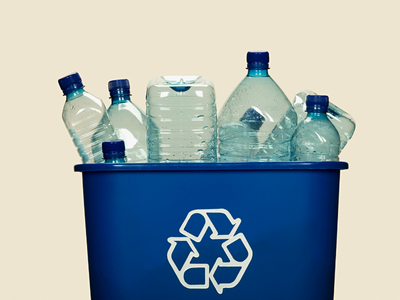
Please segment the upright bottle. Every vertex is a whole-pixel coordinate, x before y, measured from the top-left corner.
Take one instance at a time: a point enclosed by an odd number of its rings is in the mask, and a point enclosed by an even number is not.
[[[327,116],[329,101],[328,96],[318,95],[308,95],[307,97],[306,106],[307,116],[304,120],[300,122],[291,140],[291,145],[292,161],[337,161],[339,160],[338,156],[340,152],[340,137],[338,132],[335,127],[330,121]]]
[[[128,79],[123,79],[119,80],[109,81],[108,86],[112,103],[108,109],[108,113],[112,124],[119,139],[122,139],[125,143],[127,162],[132,163],[140,163],[147,162],[146,130],[146,116],[130,99],[130,85]]]
[[[78,73],[74,73],[58,80],[59,85],[66,96],[66,102],[64,106],[62,116],[65,124],[82,159],[82,163],[99,163],[103,162],[102,147],[102,142],[117,139],[117,137],[112,126],[105,107],[102,101],[98,98],[85,91],[81,78]]]
[[[297,116],[291,104],[281,89],[268,74],[269,62],[269,52],[247,52],[247,64],[248,74],[240,83],[232,93],[222,108],[218,117],[219,139],[219,150],[227,149],[231,146],[229,140],[225,135],[225,128],[227,124],[240,122],[240,120],[250,108],[262,116],[263,121],[253,134],[256,132],[257,138],[257,145],[252,146],[255,155],[251,154],[249,159],[247,151],[242,152],[242,154],[230,156],[223,153],[221,161],[286,161],[290,159],[290,138],[294,131],[297,124]],[[244,149],[248,147],[243,137],[243,132],[239,129],[234,132],[238,137],[235,148],[239,149]]]
[[[352,116],[331,102],[329,102],[327,114],[328,117],[337,130],[340,136],[341,143],[340,148],[341,150],[345,147],[347,143],[352,137],[355,130],[356,125],[355,121]],[[316,93],[312,91],[308,90],[304,90],[298,93],[297,93],[293,101],[293,106],[297,114],[298,118],[298,123],[305,119],[307,115],[306,108],[306,99],[308,95],[316,95]]]
[[[215,94],[213,84],[208,78],[199,76],[163,76],[155,78],[150,81],[147,89],[146,102],[146,114],[148,118],[147,143],[148,147],[148,162],[211,162],[216,161],[217,129],[217,119],[215,101]]]
[[[104,160],[105,163],[123,163],[127,162],[126,156],[125,153],[125,145],[123,140],[113,140],[115,141],[103,142],[102,144],[102,148]]]

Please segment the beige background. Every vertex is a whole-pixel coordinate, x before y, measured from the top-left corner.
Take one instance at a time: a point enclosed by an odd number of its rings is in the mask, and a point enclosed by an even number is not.
[[[398,40],[400,24],[398,1],[383,0],[377,1],[259,1],[225,1],[219,0],[189,1],[121,1],[94,1],[2,0],[0,14],[1,49],[0,70],[2,116],[1,121],[2,138],[1,147],[2,170],[0,212],[0,299],[26,299],[51,300],[90,299],[86,256],[81,175],[73,172],[73,165],[81,162],[61,119],[62,108],[65,100],[57,83],[58,79],[75,71],[80,73],[88,91],[100,97],[109,106],[107,82],[112,79],[129,78],[132,88],[132,100],[145,110],[145,91],[149,79],[161,75],[201,75],[209,77],[215,84],[219,109],[246,72],[245,55],[248,50],[269,50],[271,59],[270,74],[291,100],[298,91],[307,88],[330,96],[330,100],[353,115],[357,122],[356,133],[341,155],[341,160],[349,162],[350,169],[342,172],[341,182],[336,287],[336,300],[393,300],[400,299],[399,280],[400,261],[399,216],[399,135],[398,130],[400,49]]]

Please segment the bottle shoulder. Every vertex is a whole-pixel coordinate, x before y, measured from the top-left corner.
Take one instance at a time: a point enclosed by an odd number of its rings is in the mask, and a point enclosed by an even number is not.
[[[91,119],[101,117],[106,114],[106,109],[102,100],[91,94],[86,92],[84,92],[77,97],[66,101],[63,108],[63,118],[66,119],[77,119],[77,118],[82,120],[86,118]]]
[[[112,103],[108,109],[108,113],[115,112],[123,112],[132,113],[135,115],[139,115],[137,114],[144,115],[145,115],[145,113],[131,101],[125,101],[127,102],[116,103]]]
[[[191,86],[186,90],[181,92],[173,90],[170,86],[153,85],[148,87],[146,95],[146,105],[151,107],[152,106],[160,106],[171,105],[172,107],[176,106],[180,106],[211,105],[215,105],[215,93],[213,85],[195,85]]]
[[[71,97],[67,97],[67,101],[66,101],[64,106],[67,107],[72,106],[79,107],[83,109],[88,108],[88,109],[93,108],[97,108],[102,107],[100,108],[105,108],[104,104],[101,99],[85,91],[77,95]]]
[[[143,125],[146,123],[146,115],[135,105],[132,102],[128,101],[127,102],[119,103],[112,104],[108,109],[108,113],[111,121],[116,127],[119,124],[131,124],[132,126]]]
[[[233,91],[228,98],[221,109],[219,115],[219,121],[221,125],[239,120],[247,110],[252,107],[256,109],[259,113],[263,115],[265,119],[265,123],[278,123],[284,115],[294,116],[295,114],[293,107],[284,93],[270,76],[264,77],[254,77],[246,76]]]
[[[340,141],[340,137],[338,132],[334,125],[326,118],[313,118],[307,117],[305,120],[301,121],[297,127],[294,135],[301,138],[306,136],[309,138],[313,138],[317,140],[323,141],[328,140],[332,142]]]

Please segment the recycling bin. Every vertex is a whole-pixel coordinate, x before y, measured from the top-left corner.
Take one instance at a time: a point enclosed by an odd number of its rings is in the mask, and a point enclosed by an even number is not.
[[[82,172],[91,296],[93,300],[180,299],[213,299],[332,300],[334,291],[339,184],[340,171],[348,168],[348,164],[344,162],[268,162],[264,163],[177,163],[117,164],[84,164],[75,166],[75,171]]]

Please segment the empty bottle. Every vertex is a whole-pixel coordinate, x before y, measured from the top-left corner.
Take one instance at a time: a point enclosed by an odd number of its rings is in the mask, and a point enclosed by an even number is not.
[[[330,121],[327,116],[329,101],[328,96],[318,95],[308,95],[307,97],[306,106],[307,116],[297,127],[291,141],[291,145],[292,161],[337,161],[339,160],[338,156],[340,152],[340,137],[338,132],[335,127]]]
[[[232,93],[222,108],[218,118],[218,124],[220,135],[227,124],[240,122],[240,120],[247,110],[251,108],[263,117],[263,121],[260,127],[257,131],[258,144],[254,150],[258,153],[251,157],[251,161],[286,161],[290,159],[290,139],[294,131],[297,124],[297,116],[291,104],[281,89],[268,74],[269,56],[269,52],[247,52],[247,62],[248,74],[240,83]],[[237,155],[231,156],[227,156],[230,161],[248,161],[248,152],[242,152],[242,156],[240,159]],[[239,138],[236,145],[237,149],[245,149],[244,140]],[[224,149],[224,134],[222,134],[222,139],[220,148]],[[239,128],[236,134],[241,135]]]
[[[108,113],[112,124],[119,139],[122,139],[125,143],[127,162],[132,163],[138,163],[147,162],[146,130],[146,116],[130,99],[130,85],[128,79],[123,79],[119,80],[114,80],[109,82],[108,85],[112,103],[108,109]]]
[[[123,163],[127,162],[126,156],[125,153],[125,144],[123,140],[113,140],[115,141],[103,142],[102,144],[102,148],[104,160],[105,163]]]
[[[335,105],[331,102],[329,104],[327,114],[328,117],[339,133],[341,142],[340,148],[341,150],[345,147],[347,143],[352,137],[355,130],[356,125],[355,121],[352,116],[340,108]],[[293,102],[293,106],[297,114],[298,118],[298,123],[305,119],[307,115],[306,110],[306,99],[308,95],[316,95],[316,93],[310,90],[304,90],[295,95]]]
[[[148,120],[147,141],[149,162],[214,162],[217,158],[216,152],[217,138],[217,121],[215,101],[215,94],[213,84],[208,78],[199,76],[164,76],[155,78],[150,81],[147,89],[146,102],[146,113]]]
[[[77,72],[57,80],[66,97],[66,102],[64,106],[62,116],[65,124],[82,159],[82,163],[99,163],[103,162],[102,147],[102,142],[117,139],[117,137],[112,126],[104,104],[100,99],[85,91],[81,78]]]
[[[265,119],[255,108],[249,108],[241,118],[239,122],[234,122],[223,125],[219,129],[219,162],[248,162],[254,160],[254,156],[257,152],[259,144],[257,134]]]

